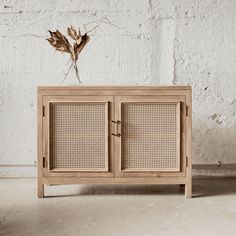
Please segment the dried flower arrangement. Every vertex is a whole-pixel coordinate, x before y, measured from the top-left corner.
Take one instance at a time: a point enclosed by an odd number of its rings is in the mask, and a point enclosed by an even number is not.
[[[80,53],[90,39],[91,38],[87,35],[87,31],[84,35],[81,35],[80,29],[76,30],[73,26],[71,26],[67,28],[67,33],[73,41],[72,45],[67,38],[59,31],[57,30],[54,32],[49,30],[50,35],[51,37],[47,39],[51,45],[53,47],[58,51],[69,53],[72,60],[71,67],[70,65],[69,69],[66,74],[65,78],[65,80],[72,66],[74,67],[76,76],[80,84],[82,82],[80,79],[77,63],[78,57]]]
[[[100,19],[83,24],[83,27],[85,32],[82,36],[80,29],[76,30],[73,26],[68,27],[67,29],[67,33],[69,37],[68,40],[61,32],[57,30],[54,32],[49,30],[50,36],[52,37],[45,39],[48,40],[52,47],[53,47],[58,51],[69,53],[71,58],[72,62],[65,76],[64,80],[66,79],[72,67],[72,65],[75,70],[76,78],[78,79],[79,83],[82,83],[81,79],[80,79],[78,67],[77,63],[78,57],[81,52],[90,39],[90,36],[93,36],[103,23],[104,24],[109,25],[116,28],[120,30],[124,28],[117,25],[107,17],[102,17]],[[72,38],[72,43],[69,42],[69,38],[71,40]],[[39,37],[41,36],[34,35],[33,36]],[[90,28],[88,31],[87,27]]]

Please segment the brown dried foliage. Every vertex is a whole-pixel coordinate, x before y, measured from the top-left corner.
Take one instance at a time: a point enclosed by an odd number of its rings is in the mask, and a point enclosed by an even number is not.
[[[73,26],[71,26],[67,28],[67,32],[68,34],[74,42],[73,45],[71,45],[67,38],[59,31],[57,29],[55,32],[49,31],[51,37],[47,39],[51,45],[53,47],[58,51],[70,53],[72,59],[75,64],[77,62],[78,56],[84,47],[88,42],[90,40],[89,36],[86,33],[83,35],[82,36],[80,30],[77,31]]]

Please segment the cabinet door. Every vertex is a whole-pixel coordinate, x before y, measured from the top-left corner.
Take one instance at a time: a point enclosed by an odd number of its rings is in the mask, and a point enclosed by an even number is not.
[[[43,125],[44,153],[46,165],[44,169],[44,175],[49,176],[75,175],[84,176],[112,176],[111,155],[109,146],[111,141],[109,135],[109,121],[111,114],[112,97],[106,96],[45,96],[43,100],[45,115]]]
[[[183,107],[184,102],[184,97],[178,96],[125,96],[116,98],[116,105],[117,119],[120,126],[120,137],[117,136],[116,143],[117,141],[116,157],[119,161],[118,163],[120,176],[149,176],[164,176],[183,175],[185,170],[184,165],[185,160],[183,160],[184,152],[184,117],[181,107]]]

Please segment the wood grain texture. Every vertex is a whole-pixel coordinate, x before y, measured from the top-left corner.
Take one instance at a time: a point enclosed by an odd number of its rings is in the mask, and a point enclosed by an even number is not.
[[[52,92],[52,96],[44,96],[44,104],[46,112],[44,119],[45,120],[44,131],[44,140],[43,151],[48,163],[47,168],[44,168],[44,176],[48,176],[57,177],[62,175],[70,177],[73,176],[82,177],[95,177],[99,176],[101,177],[106,176],[110,177],[114,174],[109,170],[112,168],[113,162],[109,159],[112,159],[112,154],[110,151],[111,145],[109,145],[110,141],[109,126],[109,122],[110,110],[109,105],[113,100],[113,96],[54,96]],[[105,168],[95,168],[91,169],[87,168],[74,168],[72,167],[67,169],[65,168],[50,168],[50,152],[49,148],[50,142],[50,110],[49,108],[51,104],[87,104],[96,105],[104,104],[105,108],[104,114],[105,118],[104,130],[105,146],[102,148],[105,148],[105,154],[104,158],[105,162]],[[87,131],[84,138],[94,140],[96,139],[94,131],[89,127],[86,128]],[[63,140],[63,135],[66,140],[66,130],[59,130],[61,134],[60,140]],[[93,117],[92,110],[90,110],[88,114],[89,117],[92,117],[92,119],[96,119],[96,117]],[[94,159],[92,155],[90,160],[92,164]],[[78,138],[80,134],[75,134],[75,138]],[[73,151],[77,151],[77,148],[73,146]],[[64,116],[68,118],[66,113]],[[70,136],[73,134],[67,134]],[[64,119],[62,116],[62,121]],[[88,153],[90,151],[87,149]],[[99,138],[97,141],[99,142]],[[96,155],[96,153],[93,154]]]
[[[37,193],[39,198],[43,198],[44,196],[44,185],[42,181],[43,173],[42,174],[43,168],[43,148],[42,143],[43,145],[43,125],[42,127],[43,112],[42,108],[43,106],[42,96],[40,92],[41,91],[38,91],[37,100],[37,125],[38,129],[37,134],[38,134],[37,139],[37,147],[38,159],[37,157],[38,163],[38,173],[37,177],[38,191]]]
[[[61,177],[59,178],[43,178],[42,181],[46,184],[102,184],[137,184],[158,184],[171,185],[182,184],[186,184],[186,179],[184,178],[113,178],[85,178],[69,178]]]
[[[187,160],[186,173],[186,177],[185,194],[186,198],[191,198],[192,196],[192,94],[189,92],[186,97],[187,97],[186,102],[187,107],[188,105],[188,113],[186,117],[186,152]]]
[[[180,151],[181,147],[180,138],[180,120],[185,119],[185,112],[180,110],[180,102],[185,102],[185,96],[163,95],[158,96],[154,95],[150,96],[144,95],[136,96],[138,95],[133,95],[129,96],[115,96],[116,105],[119,105],[118,107],[116,106],[116,119],[121,121],[121,126],[123,126],[125,122],[122,117],[122,106],[127,105],[151,105],[149,104],[156,105],[163,105],[168,107],[168,105],[174,105],[176,108],[176,125],[177,125],[176,130],[176,153],[177,163],[175,168],[150,168],[141,169],[137,168],[122,168],[122,151],[124,144],[122,140],[123,134],[115,140],[117,141],[116,148],[117,148],[116,156],[119,160],[119,172],[118,176],[129,176],[129,173],[136,177],[147,176],[149,173],[152,177],[155,170],[154,176],[183,176],[184,174],[185,168],[181,170],[180,165],[183,158],[180,158]],[[151,140],[153,139],[156,140],[167,137],[167,133],[163,132],[156,133],[150,132],[150,138],[145,130],[143,132],[144,137],[145,137]],[[131,114],[133,123],[135,118],[139,114]],[[138,130],[139,130],[138,135],[142,135],[140,131],[141,126]],[[133,137],[137,143],[138,137]],[[150,120],[146,122],[150,124]],[[117,146],[119,144],[119,149]],[[130,125],[135,126],[134,124]],[[165,142],[162,143],[165,145]],[[142,115],[146,116],[145,114]],[[152,116],[152,114],[149,115]]]

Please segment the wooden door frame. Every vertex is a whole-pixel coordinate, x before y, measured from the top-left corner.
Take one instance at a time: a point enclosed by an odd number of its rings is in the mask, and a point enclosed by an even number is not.
[[[179,123],[181,127],[179,127],[178,137],[177,138],[179,145],[177,145],[179,156],[178,161],[179,159],[179,169],[169,171],[167,170],[159,171],[161,170],[122,170],[122,140],[122,133],[120,137],[116,137],[115,148],[115,156],[116,162],[115,164],[116,168],[115,172],[115,176],[120,177],[175,177],[183,177],[186,175],[186,171],[185,166],[186,168],[185,149],[186,149],[184,141],[185,131],[185,127],[182,127],[185,123],[184,109],[183,109],[185,102],[185,96],[167,95],[154,95],[150,96],[144,95],[132,95],[128,96],[115,96],[115,107],[116,111],[115,112],[116,120],[121,121],[122,126],[121,115],[121,109],[123,103],[153,103],[174,104],[178,104],[179,108],[177,112],[177,117],[179,113]]]
[[[114,164],[113,157],[112,144],[113,140],[111,138],[109,128],[110,130],[109,123],[110,117],[113,115],[112,110],[113,96],[56,96],[53,95],[49,96],[44,96],[43,99],[44,115],[42,121],[43,131],[42,144],[43,142],[42,149],[43,157],[46,159],[47,165],[43,168],[42,173],[43,177],[114,177],[114,167],[113,162]],[[96,170],[98,169],[92,170],[71,169],[51,170],[49,168],[49,136],[49,105],[52,103],[104,103],[106,108],[106,135],[107,133],[106,140],[106,153],[107,169],[101,170]]]

